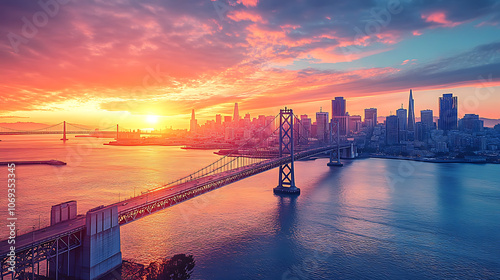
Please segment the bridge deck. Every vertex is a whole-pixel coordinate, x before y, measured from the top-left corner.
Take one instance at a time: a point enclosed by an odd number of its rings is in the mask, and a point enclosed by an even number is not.
[[[201,186],[209,181],[216,180],[237,171],[239,171],[235,169],[218,174],[203,177],[196,180],[147,193],[119,202],[106,206],[105,208],[116,205],[118,208],[119,214],[126,212],[138,207],[146,205],[150,202],[168,198],[183,193],[188,190]],[[33,231],[16,237],[15,243],[16,251],[19,251],[31,247],[33,243],[38,244],[51,240],[61,235],[76,231],[83,230],[86,224],[85,215],[79,215],[77,218],[59,223],[48,227]],[[0,254],[4,255],[9,252],[11,244],[8,244],[7,240],[2,240],[0,243]]]
[[[290,160],[290,156],[285,158],[281,158],[269,160],[215,174],[206,176],[195,180],[150,192],[116,203],[107,206],[105,207],[118,206],[119,216],[139,208],[143,208],[156,202],[182,195],[207,185],[216,182],[224,182],[214,188],[217,188],[240,179],[251,176],[276,167]],[[68,233],[83,230],[85,227],[85,215],[79,215],[77,218],[63,222],[31,232],[16,237],[16,252],[29,248],[34,244],[46,242]],[[304,151],[295,154],[295,160],[307,157],[332,149],[331,146]],[[5,239],[0,242],[0,254],[5,256],[9,251],[10,245]],[[175,202],[173,205],[193,197],[187,197]],[[234,179],[237,174],[244,174],[240,177]],[[204,193],[212,189],[201,192]],[[163,208],[171,207],[168,205]]]

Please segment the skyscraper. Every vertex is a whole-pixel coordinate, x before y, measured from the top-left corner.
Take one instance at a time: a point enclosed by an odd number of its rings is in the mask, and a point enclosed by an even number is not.
[[[428,109],[426,110],[421,110],[421,120],[422,124],[427,126],[428,127],[432,129],[434,126],[433,111]]]
[[[335,116],[345,116],[346,114],[346,100],[342,97],[335,97],[334,101],[333,99],[332,102],[332,117]]]
[[[322,142],[326,142],[328,140],[329,128],[329,116],[328,112],[322,112],[321,109],[319,113],[318,111],[316,114],[317,135],[317,139]]]
[[[339,124],[339,131],[340,135],[347,135],[348,129],[348,119],[349,117],[347,113],[346,115],[346,100],[342,97],[335,97],[335,98],[332,102],[332,121],[334,122],[338,122]]]
[[[430,136],[430,131],[436,128],[435,127],[433,116],[433,111],[428,109],[426,110],[421,110],[420,115],[421,113],[421,120],[418,124],[417,122],[415,128],[416,138],[420,141],[428,141],[428,140]]]
[[[222,124],[222,116],[220,114],[216,114],[216,124],[217,126],[221,126]]]
[[[368,108],[370,109],[365,109],[365,119],[364,117],[365,125],[368,127],[373,127],[377,125],[377,109],[375,108]]]
[[[401,108],[397,110],[396,113],[398,119],[399,129],[401,131],[406,131],[407,129],[407,110],[403,108]]]
[[[403,108],[401,108],[396,111],[396,112],[398,123],[399,137],[399,141],[406,141],[407,139],[407,110]]]
[[[470,132],[468,133],[475,132],[479,132],[483,130],[484,128],[484,124],[483,120],[480,120],[479,115],[473,114],[465,114],[464,118],[460,119],[458,123],[459,123],[459,128],[460,130]]]
[[[190,122],[190,130],[191,132],[195,132],[196,131],[198,126],[197,124],[197,120],[195,118],[195,111],[196,110],[192,109],[192,116]]]
[[[408,121],[407,130],[411,132],[414,132],[415,128],[415,121],[414,104],[414,100],[412,94],[412,90],[410,89],[409,101],[408,114]]]
[[[393,115],[386,117],[386,144],[389,145],[394,145],[399,143],[399,121],[397,116]]]
[[[440,108],[439,115],[438,128],[445,131],[452,130],[457,130],[458,114],[458,102],[457,97],[450,93],[446,94],[443,94],[443,96],[439,98],[439,110]]]
[[[359,115],[352,115],[354,116],[349,116],[348,131],[351,132],[356,133],[354,132],[359,132],[361,128],[361,116]]]
[[[301,115],[300,117],[300,121],[301,125],[299,127],[299,132],[301,136],[302,139],[309,139],[311,135],[312,120],[306,115]]]
[[[238,103],[235,103],[233,117],[233,122],[238,123],[238,122],[240,118],[239,119],[239,114]]]

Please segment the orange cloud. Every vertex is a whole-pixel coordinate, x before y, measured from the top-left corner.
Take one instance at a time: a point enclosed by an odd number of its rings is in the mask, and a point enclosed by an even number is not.
[[[260,0],[239,0],[236,2],[244,5],[248,7],[253,7],[257,6],[257,5],[259,1]]]
[[[228,17],[235,21],[239,22],[237,21],[249,20],[253,22],[255,22],[266,23],[259,14],[247,11],[243,11],[239,10],[240,11],[233,11],[229,13],[228,12]]]
[[[400,40],[401,42],[401,37],[398,32],[383,32],[385,33],[380,33],[376,35],[377,41],[382,43],[390,45],[398,43]]]

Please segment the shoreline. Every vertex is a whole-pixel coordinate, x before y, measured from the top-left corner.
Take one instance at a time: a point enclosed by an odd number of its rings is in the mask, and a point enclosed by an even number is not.
[[[396,156],[380,155],[369,155],[365,157],[358,157],[359,159],[364,158],[372,158],[387,159],[404,160],[421,162],[436,163],[460,163],[481,164],[500,164],[500,162],[479,161],[470,160],[462,159],[452,159],[448,160],[444,159],[429,158],[425,158],[419,159],[420,158],[400,157]]]
[[[16,161],[0,162],[0,165],[8,165],[14,163],[12,164],[19,165],[35,165],[39,164],[54,165],[58,166],[59,165],[66,165],[67,163],[57,160],[42,160],[38,161]]]

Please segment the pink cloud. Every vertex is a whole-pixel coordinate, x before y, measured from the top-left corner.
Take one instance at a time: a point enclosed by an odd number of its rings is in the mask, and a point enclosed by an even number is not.
[[[415,32],[414,30],[412,34],[415,36],[419,36],[422,35],[422,32],[417,30],[415,30]]]
[[[422,14],[421,16],[426,22],[435,23],[445,27],[453,27],[458,25],[462,23],[460,22],[453,22],[449,20],[446,18],[446,14],[443,12],[433,12],[435,13],[427,14]]]
[[[400,64],[403,65],[407,64],[407,63],[411,60],[407,59],[405,60]]]

